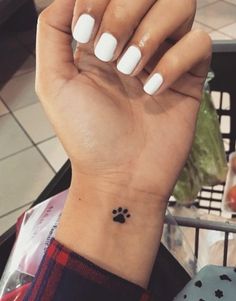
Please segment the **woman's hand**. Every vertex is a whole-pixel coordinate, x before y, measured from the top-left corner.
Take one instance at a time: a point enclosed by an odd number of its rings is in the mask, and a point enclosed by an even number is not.
[[[208,35],[200,31],[188,32],[191,27],[195,11],[195,1],[185,0],[139,0],[134,2],[121,0],[82,1],[64,0],[57,0],[40,16],[37,55],[37,91],[48,114],[72,162],[74,173],[99,178],[108,176],[115,179],[120,176],[122,183],[158,194],[167,199],[186,158],[191,145],[202,88],[211,56],[211,43]],[[125,76],[116,69],[116,60],[111,63],[103,63],[94,56],[93,39],[89,45],[78,47],[74,59],[71,47],[71,20],[75,25],[80,15],[88,12],[96,19],[92,36],[96,43],[103,32],[111,32],[117,40],[117,49],[114,53],[114,59],[120,58],[127,42],[141,51],[143,57],[133,73],[137,76]],[[143,92],[143,84],[157,72],[165,80],[158,95],[150,96]],[[149,66],[147,63],[153,55],[160,57],[159,50],[163,52],[163,43],[167,38],[177,42],[156,61],[155,57]]]
[[[49,117],[71,160],[73,175],[70,199],[62,217],[59,237],[70,247],[125,277],[145,286],[150,272],[157,248],[156,240],[160,238],[163,219],[168,198],[188,155],[194,135],[196,119],[199,107],[203,84],[207,73],[211,56],[211,41],[207,34],[199,30],[190,31],[195,13],[195,0],[138,0],[134,1],[118,0],[76,0],[57,0],[42,13],[39,19],[37,47],[37,65],[36,88],[39,96]],[[129,208],[132,214],[127,223],[127,228],[122,228],[123,243],[118,244],[127,259],[132,252],[132,262],[128,274],[124,274],[123,265],[128,264],[126,260],[114,262],[114,255],[104,257],[104,249],[91,246],[100,244],[98,236],[94,237],[100,221],[105,220],[107,225],[112,222],[112,210],[120,206]],[[138,231],[136,242],[139,236],[145,241],[134,257],[134,234]],[[71,48],[72,32],[75,38],[80,41],[74,56]],[[80,238],[79,250],[69,238],[72,234]],[[75,230],[71,231],[78,218],[82,222]],[[112,234],[106,233],[105,240],[112,239]],[[146,226],[152,224],[152,230],[149,234]],[[111,243],[110,251],[118,247]],[[143,265],[139,266],[141,256]],[[83,224],[90,225],[88,230]],[[78,202],[79,198],[87,202]],[[141,273],[137,271],[137,262]],[[67,223],[71,220],[71,228]],[[116,223],[113,227],[121,226]],[[129,242],[125,241],[126,234]],[[74,211],[76,216],[72,217]]]

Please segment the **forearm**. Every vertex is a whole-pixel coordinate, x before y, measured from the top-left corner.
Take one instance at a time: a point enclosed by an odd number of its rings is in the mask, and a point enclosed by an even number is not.
[[[57,240],[72,250],[91,261],[102,268],[134,283],[146,288],[149,280],[153,265],[159,245],[162,231],[164,214],[163,208],[166,204],[165,200],[160,200],[158,196],[132,187],[125,187],[122,185],[111,185],[86,181],[83,179],[73,179],[71,188],[66,205],[63,211],[56,236]],[[127,209],[121,212],[122,219],[116,218],[119,214],[118,208]]]

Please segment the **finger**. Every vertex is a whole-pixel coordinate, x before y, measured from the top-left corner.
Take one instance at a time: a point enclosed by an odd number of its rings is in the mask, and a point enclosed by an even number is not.
[[[121,0],[111,0],[106,10],[98,33],[95,42],[95,55],[101,60],[107,62],[116,59],[120,54],[130,38],[131,38],[134,31],[145,15],[150,8],[156,0],[136,0],[134,5],[134,1]]]
[[[97,31],[99,27],[105,10],[110,1],[110,0],[89,1],[83,0],[77,0],[75,6],[74,11],[74,15],[72,23],[72,30],[74,39],[78,42],[84,44],[89,42],[95,36]]]
[[[36,58],[37,65],[36,74],[36,90],[40,93],[49,87],[48,83],[52,83],[56,84],[56,80],[65,80],[71,78],[77,71],[74,65],[73,53],[71,46],[71,24],[75,0],[57,0],[40,14],[38,21],[37,35]]]
[[[119,71],[127,75],[137,75],[144,67],[163,42],[173,34],[182,26],[187,30],[186,24],[193,18],[195,11],[195,6],[193,5],[193,1],[187,0],[159,0],[149,11],[138,27],[121,59],[119,61],[117,67]],[[183,30],[180,33],[185,34]]]
[[[154,54],[150,59],[146,65],[145,65],[144,69],[150,74],[154,68],[155,68],[157,64],[163,56],[175,43],[169,40],[167,40],[163,42]]]
[[[179,86],[183,88],[184,84],[185,79],[188,86],[191,81],[186,80],[186,74],[191,75],[189,78],[196,79],[199,81],[196,92],[197,93],[196,97],[200,97],[201,93],[200,85],[202,85],[208,71],[212,52],[212,42],[208,34],[200,30],[195,30],[190,32],[182,39],[166,52],[157,65],[148,79],[144,86],[144,91],[149,94],[152,95],[156,93],[161,93],[165,90],[173,85],[177,81],[179,82]],[[196,88],[196,84],[192,86]]]

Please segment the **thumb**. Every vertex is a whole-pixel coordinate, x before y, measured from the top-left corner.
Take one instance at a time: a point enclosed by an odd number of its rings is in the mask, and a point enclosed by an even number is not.
[[[36,51],[36,89],[39,95],[45,92],[49,89],[56,91],[62,86],[64,82],[72,78],[77,72],[74,63],[73,53],[71,45],[72,40],[71,29],[75,0],[57,0],[40,14],[38,21]]]

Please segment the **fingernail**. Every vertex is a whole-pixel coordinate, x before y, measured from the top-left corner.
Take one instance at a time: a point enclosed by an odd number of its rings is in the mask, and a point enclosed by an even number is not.
[[[160,73],[156,73],[147,81],[143,88],[146,93],[150,95],[154,95],[160,88],[162,85],[164,81],[164,80],[161,74]]]
[[[114,56],[115,51],[118,43],[117,40],[112,34],[108,33],[103,33],[98,42],[95,48],[95,50],[94,52],[96,57],[101,60],[105,62],[108,62],[112,60]]]
[[[80,43],[88,43],[92,35],[95,23],[95,19],[89,15],[88,14],[84,14],[80,16],[75,26],[73,31],[73,35],[74,39]]]
[[[139,48],[135,46],[130,46],[120,60],[117,66],[117,69],[122,73],[128,75],[132,74],[136,67],[140,61],[142,56],[142,54]]]

